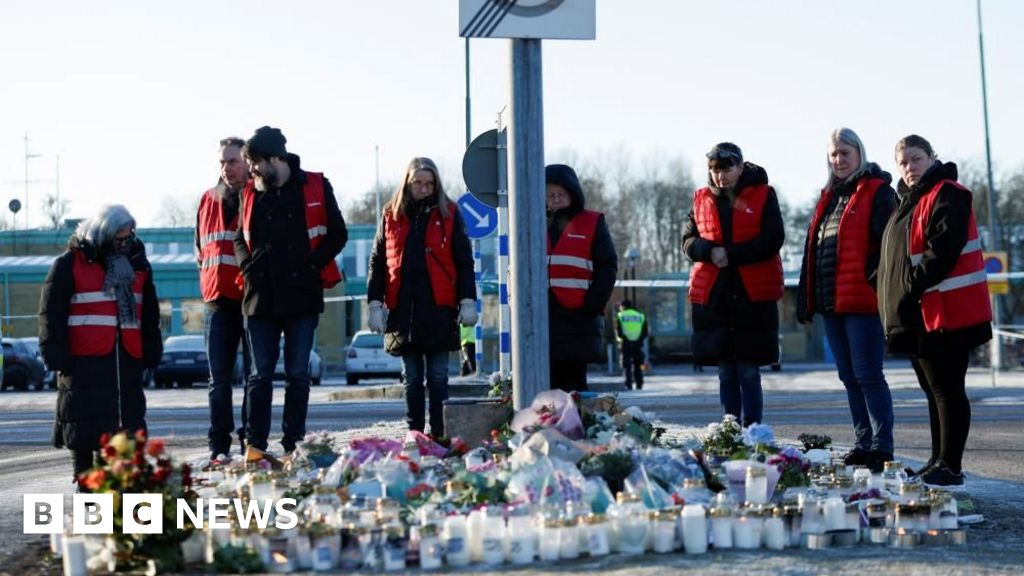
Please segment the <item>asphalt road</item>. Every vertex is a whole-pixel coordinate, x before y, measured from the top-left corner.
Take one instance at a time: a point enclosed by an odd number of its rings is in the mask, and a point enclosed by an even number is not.
[[[54,449],[49,443],[54,392],[0,393],[0,568],[33,538],[22,534],[22,494],[30,492],[72,492],[71,469],[68,451]],[[976,383],[968,388],[973,410],[971,435],[965,457],[965,470],[980,477],[1024,483],[1024,467],[1020,463],[1024,454],[1024,375],[1014,376],[995,388]],[[845,393],[828,371],[815,372],[787,366],[785,373],[765,375],[765,421],[773,425],[779,438],[794,438],[802,432],[827,433],[840,445],[849,445],[853,439]],[[720,418],[715,375],[663,370],[659,375],[650,377],[645,391],[623,393],[621,402],[655,412],[666,423],[699,427]],[[150,406],[147,416],[151,436],[165,438],[173,452],[192,459],[205,451],[208,416],[204,389],[148,391]],[[383,421],[400,421],[404,416],[403,401],[326,402],[328,392],[344,385],[341,381],[328,381],[313,391],[306,430],[343,430],[368,426]],[[921,461],[928,457],[930,435],[925,400],[908,375],[890,371],[896,419],[896,454],[905,461]],[[274,412],[275,433],[281,418],[282,389],[278,388]],[[280,436],[271,435],[272,444]]]

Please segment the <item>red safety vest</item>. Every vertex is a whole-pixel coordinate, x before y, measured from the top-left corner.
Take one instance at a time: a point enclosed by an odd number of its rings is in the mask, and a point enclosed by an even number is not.
[[[136,358],[142,358],[142,341],[140,328],[142,313],[143,287],[148,272],[136,271],[132,288],[135,295],[137,321],[132,325],[119,324],[116,297],[104,292],[103,288],[106,272],[101,264],[87,261],[81,250],[75,250],[73,264],[74,293],[71,298],[68,320],[68,335],[71,354],[75,356],[106,356],[114,350],[116,330],[120,330],[121,343],[129,355]]]
[[[322,242],[327,233],[327,218],[322,173],[305,172],[306,180],[303,189],[305,208],[305,220],[310,247],[310,253],[314,251]],[[243,229],[243,236],[248,248],[252,250],[250,231],[252,212],[256,193],[254,181],[250,180],[243,191],[241,212],[242,216],[241,225]],[[332,259],[320,271],[323,288],[331,288],[336,285],[343,279],[336,262]]]
[[[217,188],[212,188],[202,195],[199,207],[198,224],[200,279],[201,291],[204,301],[211,302],[223,297],[233,300],[241,300],[243,294],[238,282],[240,273],[234,253],[234,239],[238,226],[238,218],[237,214],[230,222],[225,222],[223,207]]]
[[[835,314],[877,313],[877,298],[875,289],[868,283],[865,274],[869,255],[878,250],[878,244],[870,240],[870,228],[873,203],[876,192],[886,181],[878,178],[862,178],[848,202],[839,222],[835,287]],[[831,189],[824,189],[821,194],[809,227],[805,250],[809,272],[807,276],[806,293],[809,312],[814,313],[814,282],[816,234],[833,194]]]
[[[436,206],[430,211],[425,238],[426,265],[434,299],[435,305],[454,307],[456,303],[456,283],[457,273],[451,246],[454,218],[457,208],[454,203],[448,203],[449,215],[444,218]],[[385,212],[384,231],[388,273],[385,294],[385,304],[390,310],[397,307],[402,278],[401,271],[406,241],[410,228],[408,216],[401,214],[396,219],[391,210]]]
[[[927,289],[920,298],[925,329],[930,332],[959,329],[991,322],[992,314],[982,253],[973,207],[969,217],[967,241],[954,267],[941,282]],[[927,194],[923,195],[914,209],[910,233],[909,249],[911,264],[915,266],[920,263],[928,246],[926,234],[928,225],[939,190],[947,183],[970,195],[969,190],[952,180],[939,181]]]
[[[770,188],[767,184],[745,187],[734,201],[732,217],[732,243],[738,243],[751,240],[760,235],[763,210]],[[767,260],[738,266],[738,271],[745,289],[751,301],[779,301],[783,293],[783,279],[781,257],[777,254]],[[694,215],[700,236],[719,244],[725,244],[717,210],[715,196],[707,186],[695,192],[693,207]],[[693,303],[707,304],[720,268],[709,262],[697,262],[691,269],[688,300]]]
[[[548,236],[548,270],[549,286],[559,304],[566,309],[580,309],[584,303],[584,297],[592,282],[593,274],[592,245],[601,213],[589,210],[583,210],[571,218],[555,244]]]

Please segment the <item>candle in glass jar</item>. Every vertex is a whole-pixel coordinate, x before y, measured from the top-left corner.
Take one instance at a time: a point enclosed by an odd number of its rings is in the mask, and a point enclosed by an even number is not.
[[[440,568],[442,564],[443,554],[443,550],[436,525],[430,524],[420,527],[420,536],[419,545],[420,567],[427,570]]]
[[[337,534],[327,534],[316,537],[313,542],[311,555],[312,565],[312,569],[319,572],[333,570],[337,565],[337,554],[339,547],[339,538]]]
[[[567,517],[561,520],[559,535],[559,559],[575,559],[579,557],[579,538],[577,522],[572,518]]]
[[[588,552],[590,556],[595,557],[607,555],[610,553],[610,533],[608,521],[605,515],[592,513],[586,517],[587,543]]]
[[[470,561],[470,553],[467,541],[467,522],[466,517],[459,514],[449,516],[445,519],[442,540],[445,547],[446,560],[449,566],[455,567],[459,567],[468,565]]]
[[[767,549],[781,550],[786,546],[787,536],[785,529],[785,524],[783,519],[784,511],[780,508],[775,508],[769,517],[764,520],[764,542]]]
[[[505,557],[503,543],[505,539],[505,525],[502,507],[498,506],[487,506],[485,510],[485,519],[483,528],[482,547],[482,563],[490,565],[496,565],[505,562]]]
[[[753,504],[765,504],[768,500],[766,470],[759,466],[749,466],[746,471],[745,484],[746,502]]]
[[[701,554],[706,553],[708,541],[707,536],[708,531],[707,526],[707,519],[704,507],[699,504],[686,504],[681,512],[683,531],[683,543],[684,549],[687,554]]]
[[[467,525],[467,529],[469,549],[472,562],[482,562],[484,527],[486,516],[484,510],[478,509],[470,512],[468,516]]]
[[[733,541],[736,548],[743,549],[753,549],[759,547],[759,540],[755,540],[755,534],[751,520],[746,514],[742,514],[735,518],[733,525]]]
[[[506,526],[506,538],[508,545],[507,556],[512,563],[521,565],[532,563],[536,555],[536,535],[533,529],[531,511],[528,506],[517,506],[510,510]]]
[[[829,498],[825,501],[824,510],[824,523],[826,531],[841,530],[846,529],[845,504],[841,498]]]
[[[560,540],[561,522],[560,518],[554,517],[548,517],[544,521],[539,542],[539,554],[542,561],[557,561],[560,557]]]
[[[676,527],[676,514],[671,510],[663,510],[651,513],[652,527],[652,548],[655,553],[668,553],[673,551],[675,547]]]
[[[711,521],[712,539],[715,549],[724,549],[733,547],[733,517],[730,509],[722,507],[715,507],[710,510]],[[684,539],[685,537],[685,528],[684,530]]]
[[[69,536],[64,538],[62,543],[63,569],[65,576],[87,576],[87,568],[86,563],[87,559],[85,538],[81,536]]]

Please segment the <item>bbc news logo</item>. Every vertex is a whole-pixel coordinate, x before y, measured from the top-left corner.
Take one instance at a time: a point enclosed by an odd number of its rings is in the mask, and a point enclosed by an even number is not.
[[[179,498],[176,502],[176,527],[184,530],[189,523],[195,528],[232,529],[232,511],[239,527],[245,529],[254,524],[261,529],[266,529],[273,517],[275,527],[282,530],[293,528],[298,524],[297,501],[291,498],[256,500],[244,500],[236,498],[198,498],[193,502]],[[70,534],[114,534],[114,495],[103,493],[73,494]],[[164,532],[163,502],[164,496],[159,493],[123,493],[122,498],[122,531],[126,534],[159,534]],[[65,525],[64,494],[23,494],[23,533],[28,534],[61,534],[69,531]]]

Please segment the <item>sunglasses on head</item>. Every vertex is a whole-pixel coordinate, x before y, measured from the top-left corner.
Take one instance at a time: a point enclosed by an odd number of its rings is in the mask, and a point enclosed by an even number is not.
[[[727,160],[731,159],[736,160],[740,160],[741,156],[734,151],[723,149],[711,150],[706,154],[706,158],[710,160]]]

